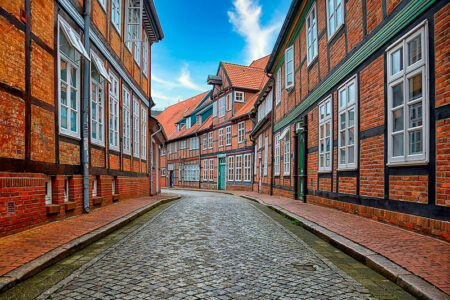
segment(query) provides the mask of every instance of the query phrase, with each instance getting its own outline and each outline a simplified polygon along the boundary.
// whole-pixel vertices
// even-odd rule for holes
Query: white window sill
[[[330,169],[328,170],[318,170],[318,173],[321,174],[332,173],[332,170]]]
[[[328,37],[328,41],[326,42],[330,42],[333,38],[335,35],[336,37],[336,35],[344,25],[344,22],[342,22],[336,29],[332,35],[329,35],[329,32],[327,32]],[[329,24],[328,24],[329,22],[327,21],[327,28],[329,28]]]
[[[91,144],[93,144],[97,146],[105,148],[103,147],[105,147],[105,143],[101,141],[97,140],[91,139]]]
[[[350,167],[339,167],[338,166],[337,171],[354,171],[358,170],[357,166],[352,166]]]
[[[112,145],[109,145],[109,149],[115,151],[120,152],[120,147]]]
[[[418,161],[405,161],[391,162],[387,163],[387,166],[390,167],[394,167],[409,166],[426,165],[430,164],[429,163],[428,160],[422,160]]]
[[[66,131],[66,130],[60,128],[60,135],[65,136],[70,138],[75,139],[80,141],[81,140],[80,133],[71,133],[70,131]]]

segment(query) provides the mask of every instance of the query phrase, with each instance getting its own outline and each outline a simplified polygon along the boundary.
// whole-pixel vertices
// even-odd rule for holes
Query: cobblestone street
[[[220,299],[237,298],[290,298],[294,299],[303,298],[312,299],[369,298],[369,293],[366,289],[277,223],[256,208],[252,204],[229,195],[193,192],[182,192],[185,198],[169,208],[139,229],[100,255],[43,295],[54,299],[117,298],[129,299],[140,298],[166,299],[171,298],[177,299],[216,298]]]

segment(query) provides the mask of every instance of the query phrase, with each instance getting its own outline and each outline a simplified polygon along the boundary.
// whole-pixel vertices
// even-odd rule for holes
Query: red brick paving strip
[[[173,197],[178,195],[165,193],[155,196],[124,200],[117,203],[94,210],[90,213],[76,216],[47,224],[37,227],[12,235],[0,238],[0,276],[9,272],[76,238],[93,231],[130,213],[143,207],[161,200]]]
[[[300,216],[382,255],[416,275],[421,277],[439,288],[450,295],[450,242],[427,236],[384,223],[334,209],[306,203],[279,196],[273,196],[251,192],[233,192],[234,194],[251,196],[269,204],[280,207]]]

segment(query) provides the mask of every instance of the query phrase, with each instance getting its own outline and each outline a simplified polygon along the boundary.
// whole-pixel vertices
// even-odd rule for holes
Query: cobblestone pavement
[[[245,299],[370,299],[370,294],[366,289],[308,246],[302,241],[263,213],[250,203],[230,195],[182,191],[185,198],[172,206],[81,268],[41,296],[56,299],[118,299],[135,299],[139,298],[152,299],[195,299],[199,298],[218,299],[240,298]]]

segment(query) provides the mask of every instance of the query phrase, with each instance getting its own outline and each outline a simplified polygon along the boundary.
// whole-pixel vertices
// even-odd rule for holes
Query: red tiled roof
[[[237,87],[258,90],[262,87],[262,83],[267,74],[264,73],[264,69],[255,67],[245,66],[222,62],[223,68],[224,66],[225,71],[230,79],[232,86]]]
[[[169,139],[172,135],[176,131],[176,122],[180,120],[183,117],[190,112],[195,109],[200,102],[205,96],[209,92],[205,92],[185,100],[181,102],[168,107],[155,118],[161,123],[163,127]]]
[[[270,55],[268,55],[266,56],[261,58],[253,61],[249,66],[249,67],[253,67],[258,68],[265,69],[265,68],[270,57]]]

